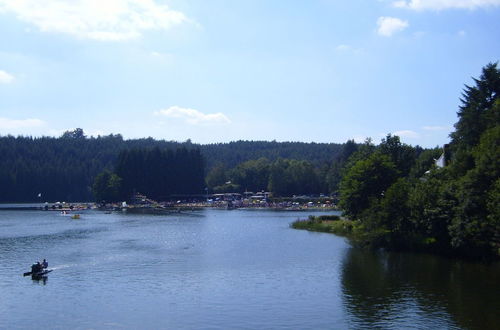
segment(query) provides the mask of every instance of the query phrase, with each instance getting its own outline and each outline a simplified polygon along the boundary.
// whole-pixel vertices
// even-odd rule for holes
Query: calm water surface
[[[190,212],[155,215],[117,213],[107,214],[96,211],[84,211],[79,221],[50,211],[0,211],[0,329],[26,329],[40,323],[51,329],[355,329],[363,328],[398,329],[404,328],[423,329],[496,329],[500,323],[500,264],[483,265],[423,255],[370,252],[353,248],[342,238],[332,235],[289,229],[290,222],[309,214],[296,212],[203,210]],[[50,268],[56,269],[44,280],[38,281],[22,276],[32,262],[47,257]]]

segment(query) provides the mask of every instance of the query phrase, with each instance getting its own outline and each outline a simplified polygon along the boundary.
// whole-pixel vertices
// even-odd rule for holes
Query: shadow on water
[[[33,282],[39,284],[46,285],[48,280],[48,276],[32,275],[31,277]]]
[[[345,308],[353,321],[359,325],[370,327],[383,327],[387,324],[399,323],[403,326],[419,327],[419,324],[405,324],[405,315],[412,315],[428,326],[434,318],[440,325],[444,320],[448,328],[483,329],[492,329],[500,325],[500,301],[498,297],[498,281],[500,277],[500,263],[490,264],[475,263],[422,254],[378,252],[353,248],[349,250],[344,260],[341,281]]]

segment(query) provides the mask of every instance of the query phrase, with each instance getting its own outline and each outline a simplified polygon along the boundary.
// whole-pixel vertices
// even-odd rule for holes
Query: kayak
[[[38,272],[32,273],[34,272],[26,272],[22,275],[24,276],[28,276],[30,275],[36,277],[43,276],[53,271],[53,269],[44,269]]]

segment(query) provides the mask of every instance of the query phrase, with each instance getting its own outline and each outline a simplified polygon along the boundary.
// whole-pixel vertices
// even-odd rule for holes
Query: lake
[[[419,329],[493,329],[500,324],[500,265],[475,263],[421,254],[374,252],[351,247],[346,239],[334,235],[290,229],[289,224],[298,218],[305,218],[311,213],[261,210],[206,210],[157,215],[84,211],[78,221],[52,211],[0,211],[0,329],[26,329],[41,325],[51,329],[351,329],[367,328],[394,329],[408,328]],[[45,258],[54,270],[44,281],[22,276],[33,262]]]

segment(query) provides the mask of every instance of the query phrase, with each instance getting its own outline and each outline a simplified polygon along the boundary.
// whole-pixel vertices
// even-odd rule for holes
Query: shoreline
[[[59,212],[79,212],[87,210],[114,211],[126,211],[159,212],[163,211],[167,212],[187,210],[217,209],[222,210],[266,210],[289,211],[339,211],[336,207],[327,204],[317,205],[290,205],[279,203],[267,203],[266,205],[258,204],[250,204],[232,205],[224,203],[210,203],[206,202],[196,203],[163,203],[143,205],[139,204],[130,204],[122,205],[113,203],[113,204],[100,205],[92,202],[86,203],[82,202],[80,203],[6,203],[0,204],[0,211],[36,211]]]

